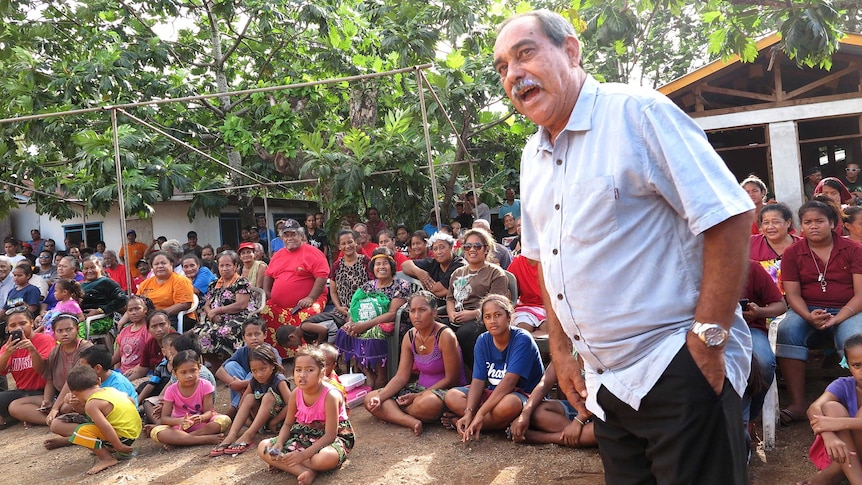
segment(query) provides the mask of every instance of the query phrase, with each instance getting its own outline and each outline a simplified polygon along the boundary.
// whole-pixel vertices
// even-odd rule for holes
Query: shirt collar
[[[592,116],[596,101],[598,92],[599,84],[592,76],[588,74],[585,79],[577,100],[564,131],[589,131],[591,127]],[[553,146],[550,142],[548,130],[540,126],[538,132],[539,139],[538,150],[553,151]]]

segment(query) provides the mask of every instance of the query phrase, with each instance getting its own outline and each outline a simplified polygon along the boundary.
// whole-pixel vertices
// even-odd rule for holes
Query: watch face
[[[727,332],[723,328],[717,327],[713,327],[705,330],[702,334],[703,340],[706,345],[711,347],[718,346],[723,344],[726,338]]]

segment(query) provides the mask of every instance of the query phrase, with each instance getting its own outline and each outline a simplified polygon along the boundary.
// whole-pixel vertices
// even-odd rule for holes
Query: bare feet
[[[797,483],[797,485],[837,485],[842,482],[844,476],[840,466],[835,466],[835,463],[834,463],[825,469],[818,472],[815,475]]]
[[[147,424],[143,426],[143,435],[149,437],[151,433],[151,432],[156,425],[152,424]]]
[[[312,484],[316,477],[318,472],[309,469],[303,472],[297,476],[297,481],[298,485],[308,485]]]
[[[273,474],[277,474],[283,471],[271,465],[269,465],[268,468],[268,473]]]
[[[456,429],[455,424],[458,418],[456,415],[450,412],[444,412],[441,418],[441,423],[444,428],[453,430]]]
[[[71,445],[71,444],[66,437],[57,437],[48,439],[43,442],[44,447],[48,450],[51,450]]]
[[[417,419],[415,423],[412,427],[415,436],[418,436],[422,434],[423,430],[423,423],[419,420]]]
[[[91,468],[85,473],[88,475],[93,475],[98,473],[117,464],[118,460],[112,457],[108,459],[101,459]]]

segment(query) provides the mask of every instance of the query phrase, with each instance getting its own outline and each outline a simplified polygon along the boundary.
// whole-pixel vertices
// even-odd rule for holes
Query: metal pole
[[[130,250],[126,236],[127,230],[125,215],[125,205],[123,185],[118,134],[117,109],[112,107],[110,111],[111,115],[115,168],[116,172],[118,195],[118,209],[120,213],[121,239],[122,237],[125,257],[125,265],[128,288],[131,290],[132,280],[130,270],[130,262],[129,264]]]
[[[475,180],[474,167],[471,159],[469,166],[471,178],[471,183],[473,195],[473,203],[474,211],[478,206],[478,197],[476,194],[476,185]],[[474,220],[477,218],[475,213],[474,215]]]
[[[436,179],[432,157],[432,150],[429,131],[422,79],[422,72],[418,69],[416,70],[417,80],[417,84],[421,110],[423,121],[423,126],[429,171],[429,175],[431,179],[432,195],[434,203],[434,209],[437,221],[438,229],[442,223],[440,216],[440,209],[438,201],[438,197]]]
[[[263,204],[264,202],[264,215],[267,226],[267,228],[270,227],[270,221],[268,205],[268,188],[265,188],[264,191]],[[270,241],[266,241],[267,245],[267,252],[271,258],[273,254],[270,247]],[[263,237],[268,238],[268,229]]]

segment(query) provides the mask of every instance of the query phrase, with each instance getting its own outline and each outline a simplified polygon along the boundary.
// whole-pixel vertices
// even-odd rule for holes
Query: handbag
[[[356,291],[351,299],[349,310],[351,321],[356,322],[363,322],[377,317],[387,312],[391,303],[391,299],[383,293],[377,292],[367,293],[361,288]],[[378,324],[377,327],[386,334],[391,334],[394,329],[394,322]],[[365,333],[375,329],[373,328]]]

